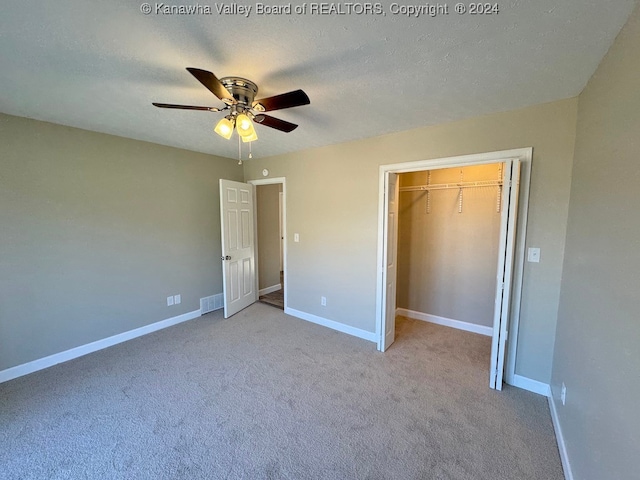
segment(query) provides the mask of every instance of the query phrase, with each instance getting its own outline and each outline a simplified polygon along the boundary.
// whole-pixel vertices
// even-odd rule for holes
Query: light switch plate
[[[294,233],[294,242],[299,242],[299,235],[298,233]]]
[[[167,299],[167,306],[171,306],[174,305],[174,297],[172,296],[168,296]]]
[[[540,248],[536,247],[529,247],[528,250],[527,261],[533,263],[539,263],[540,261]]]
[[[176,304],[176,305],[181,303],[181,295],[179,294],[174,296],[174,304]]]

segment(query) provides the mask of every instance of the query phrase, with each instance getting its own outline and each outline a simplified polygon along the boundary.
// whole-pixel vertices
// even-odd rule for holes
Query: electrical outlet
[[[327,302],[326,297],[322,296],[321,299],[321,306],[326,306]]]
[[[561,390],[560,400],[561,399],[563,405],[567,404],[566,403],[566,390],[567,390],[565,385],[563,381],[562,385]]]
[[[179,294],[175,295],[174,296],[174,304],[176,304],[176,305],[181,303],[181,295]]]
[[[174,305],[174,297],[172,296],[168,296],[167,299],[167,306],[171,306]]]

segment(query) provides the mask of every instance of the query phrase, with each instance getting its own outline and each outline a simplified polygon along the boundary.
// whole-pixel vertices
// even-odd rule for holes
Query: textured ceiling
[[[164,6],[193,5],[201,10],[196,15],[141,14],[141,1],[63,0],[51,1],[26,0],[3,2],[0,18],[0,112],[229,157],[237,157],[237,142],[224,140],[211,131],[220,113],[157,109],[151,101],[222,107],[222,103],[194,79],[184,67],[196,67],[212,71],[218,76],[243,76],[259,84],[259,98],[302,88],[310,97],[311,105],[276,112],[272,115],[301,125],[289,135],[259,125],[254,157],[267,156],[373,136],[556,100],[579,94],[618,33],[635,4],[635,0],[507,0],[499,2],[499,14],[486,15],[457,14],[451,1],[448,15],[411,17],[391,13],[391,2],[382,2],[382,15],[348,14],[307,14],[257,15],[257,2],[226,3],[253,7],[250,15],[217,13],[222,3],[186,0],[169,0]],[[164,4],[151,1],[152,10]],[[333,4],[346,11],[348,4]]]

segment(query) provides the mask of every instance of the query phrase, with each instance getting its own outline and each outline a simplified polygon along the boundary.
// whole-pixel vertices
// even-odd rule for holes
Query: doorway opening
[[[256,289],[259,301],[284,310],[286,305],[286,269],[285,226],[286,210],[285,183],[284,178],[275,178],[249,181],[256,187],[256,206],[255,225],[257,253],[256,272]]]
[[[376,335],[378,339],[378,350],[385,351],[395,339],[395,319],[397,313],[422,313],[422,317],[414,315],[423,320],[458,320],[456,327],[492,335],[489,383],[491,388],[501,389],[505,370],[507,383],[512,380],[515,369],[516,343],[519,315],[527,208],[532,148],[398,164],[380,166],[377,319]],[[484,312],[480,320],[468,313],[470,303],[458,305],[454,312],[474,321],[462,321],[429,312],[420,312],[421,299],[401,297],[402,310],[397,310],[396,296],[398,277],[398,226],[401,190],[408,192],[423,192],[421,204],[425,212],[435,207],[436,190],[449,190],[449,204],[460,214],[465,209],[465,192],[482,183],[491,183],[490,188],[495,189],[494,208],[499,211],[498,232],[489,233],[497,237],[497,246],[493,263],[494,280],[491,284],[496,297],[487,303],[484,297]],[[445,175],[491,164],[495,167],[499,164],[501,178],[467,180],[463,178],[447,179]],[[446,281],[437,277],[431,281],[441,289]],[[451,239],[440,246],[445,249],[451,247]],[[444,177],[436,179],[437,170],[444,172]],[[455,260],[460,265],[470,260],[463,258]],[[423,172],[407,176],[401,179],[400,174]],[[418,305],[418,311],[405,306]],[[444,312],[442,304],[437,311]],[[473,230],[473,225],[464,228]],[[433,174],[433,181],[429,178]]]

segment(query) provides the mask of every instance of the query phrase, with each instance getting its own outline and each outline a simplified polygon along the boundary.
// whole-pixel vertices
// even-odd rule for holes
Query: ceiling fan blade
[[[230,93],[213,73],[205,70],[194,68],[186,68],[190,73],[208,89],[221,100],[225,101],[225,103],[232,103],[234,99]]]
[[[300,89],[293,91],[278,95],[257,100],[253,102],[252,107],[259,111],[270,111],[289,108],[304,105],[310,104],[310,100],[306,93]]]
[[[254,119],[257,123],[288,133],[292,131],[298,127],[298,125],[288,122],[268,115],[260,114],[254,117]]]
[[[207,111],[215,112],[220,111],[220,109],[213,107],[195,106],[185,105],[169,104],[159,103],[153,102],[152,104],[157,107],[163,108],[176,109],[192,110]]]

